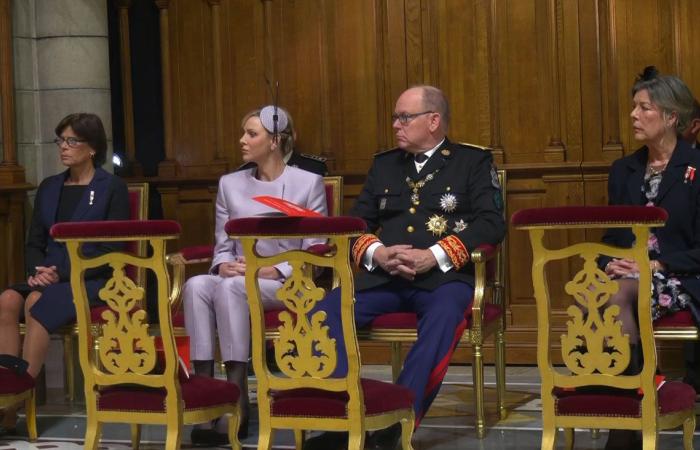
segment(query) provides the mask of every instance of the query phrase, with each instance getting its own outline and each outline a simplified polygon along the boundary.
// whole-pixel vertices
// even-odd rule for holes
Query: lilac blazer
[[[322,176],[287,165],[281,176],[271,182],[261,181],[255,178],[255,167],[222,176],[219,183],[216,205],[215,246],[210,273],[218,273],[218,265],[223,262],[233,262],[237,256],[244,256],[241,243],[228,237],[224,229],[225,223],[230,219],[281,214],[277,210],[251,199],[253,197],[263,195],[279,197],[327,216],[327,204]],[[257,250],[262,256],[269,256],[293,249],[303,249],[318,243],[325,243],[324,239],[272,239],[262,240],[258,243]],[[291,273],[291,266],[285,262],[275,266],[286,279]]]

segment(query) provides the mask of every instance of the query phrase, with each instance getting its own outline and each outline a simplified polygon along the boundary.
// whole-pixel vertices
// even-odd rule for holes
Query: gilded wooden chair
[[[557,428],[564,428],[567,448],[572,449],[574,442],[574,428],[607,428],[642,430],[644,450],[656,449],[657,431],[683,426],[684,449],[691,450],[695,423],[695,393],[692,387],[682,382],[665,382],[658,390],[655,381],[657,362],[651,315],[651,289],[639,289],[638,320],[644,361],[640,373],[635,375],[623,373],[630,362],[631,354],[628,335],[622,334],[621,323],[616,317],[619,311],[619,306],[606,307],[606,303],[619,287],[597,266],[598,255],[635,260],[640,268],[639,286],[651,286],[651,280],[647,245],[650,227],[662,226],[667,218],[665,210],[655,207],[569,207],[520,210],[511,217],[514,228],[529,231],[533,254],[532,274],[538,321],[538,363],[541,379],[543,426],[542,450],[555,449]],[[565,292],[576,302],[567,309],[568,319],[566,332],[557,339],[552,334],[550,285],[547,276],[548,264],[577,264],[580,260],[583,266],[564,287]],[[595,242],[585,242],[557,248],[547,247],[546,231],[575,229],[630,228],[636,237],[633,248],[619,248]],[[559,344],[566,369],[554,366],[549,352]]]
[[[65,377],[64,381],[66,397],[71,402],[75,400],[76,384],[75,370],[76,366],[74,358],[74,341],[78,331],[77,322],[63,327],[56,332],[63,337],[64,373]],[[130,217],[131,220],[146,220],[148,215],[149,189],[148,183],[128,183],[128,193]],[[139,286],[145,289],[146,277],[144,268],[128,268],[128,274],[135,282]],[[129,244],[128,250],[139,256],[144,256],[146,251],[146,241],[136,241]],[[93,336],[97,337],[99,333],[99,320],[102,311],[96,308],[93,312],[95,319],[95,325],[92,329]]]
[[[37,436],[35,397],[35,381],[32,376],[27,373],[18,373],[11,369],[0,367],[0,409],[11,407],[23,401],[24,405],[29,441],[36,441]]]
[[[470,346],[472,350],[472,365],[475,417],[475,426],[477,437],[484,438],[486,429],[483,354],[484,339],[492,336],[495,353],[495,365],[497,400],[497,407],[500,419],[505,419],[507,415],[505,404],[505,368],[506,290],[505,279],[506,242],[497,247],[487,245],[479,246],[470,253],[470,260],[474,265],[475,278],[474,295],[471,308],[465,312],[466,326],[459,343],[460,346]],[[357,336],[362,340],[391,342],[391,362],[393,379],[397,381],[402,365],[401,343],[414,343],[417,338],[417,317],[415,313],[396,312],[378,316],[370,326],[359,331]],[[506,170],[498,170],[497,174],[502,190],[504,201],[503,211],[505,216],[506,178]]]
[[[186,267],[196,264],[210,263],[214,249],[213,245],[200,245],[194,246],[186,247],[175,253],[168,255],[167,260],[172,267],[173,275],[173,292],[171,296],[175,313],[174,318],[174,324],[177,335],[186,335],[184,324],[184,315],[182,308],[181,290],[186,278]],[[328,176],[323,178],[326,193],[327,209],[330,216],[339,216],[342,212],[343,202],[343,180],[341,176]]]
[[[237,386],[221,380],[186,374],[179,365],[171,317],[170,282],[165,257],[165,240],[178,238],[180,225],[172,221],[106,221],[102,222],[63,223],[52,226],[51,235],[58,241],[66,243],[72,267],[71,283],[77,314],[80,365],[84,379],[87,419],[85,448],[95,450],[98,446],[102,424],[110,422],[132,424],[132,447],[139,448],[140,424],[163,424],[167,426],[166,449],[179,449],[183,424],[203,423],[229,413],[229,438],[234,449],[240,448],[237,436],[239,413],[238,399],[240,392]],[[160,336],[153,336],[146,312],[138,306],[144,297],[144,290],[127,275],[128,266],[147,269],[156,273]],[[95,323],[93,309],[87,300],[84,277],[85,270],[109,264],[114,273],[99,294],[100,299],[105,302],[99,322]],[[91,258],[84,255],[80,247],[82,243],[98,241],[147,242],[151,248],[150,256],[137,256],[130,252],[115,252]],[[98,352],[93,351],[93,327],[98,327]],[[159,358],[158,347],[163,349]]]
[[[280,218],[248,218],[229,221],[225,229],[231,237],[241,240],[247,262],[246,281],[251,318],[253,364],[258,384],[258,404],[260,427],[258,449],[269,449],[276,429],[291,429],[295,431],[298,449],[301,445],[303,430],[349,431],[349,449],[358,450],[364,447],[365,431],[385,428],[396,423],[402,423],[402,448],[411,449],[410,441],[414,426],[413,395],[407,388],[390,383],[360,378],[360,359],[354,319],[354,288],[349,256],[349,239],[364,233],[365,225],[361,219],[349,217],[315,218],[284,217]],[[307,265],[331,268],[337,275],[340,290],[343,337],[347,351],[348,373],[344,378],[332,377],[338,358],[334,339],[329,338],[328,326],[324,324],[325,312],[314,311],[314,307],[325,298],[325,290],[318,287],[306,269]],[[281,373],[272,373],[267,367],[266,320],[260,297],[257,274],[259,268],[288,261],[293,269],[292,274],[278,291],[277,296],[288,308],[279,313],[278,337],[273,340],[275,359]],[[315,236],[329,238],[327,251],[319,252],[295,250],[268,257],[260,256],[255,250],[256,241],[267,238],[297,238]]]

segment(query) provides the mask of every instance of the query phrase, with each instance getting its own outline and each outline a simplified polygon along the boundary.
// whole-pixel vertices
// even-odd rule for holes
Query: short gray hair
[[[696,102],[692,93],[685,83],[678,77],[670,75],[655,75],[648,77],[641,76],[637,79],[632,89],[632,96],[642,90],[647,90],[650,100],[661,109],[664,114],[671,114],[675,112],[677,115],[677,120],[675,126],[678,133],[685,131],[694,117],[694,106]]]

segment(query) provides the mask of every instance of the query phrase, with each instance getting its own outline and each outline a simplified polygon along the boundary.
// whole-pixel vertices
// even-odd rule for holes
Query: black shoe
[[[377,450],[395,450],[399,445],[402,433],[402,427],[400,423],[397,423],[385,429],[379,430],[371,434],[366,446],[366,449]]]
[[[194,428],[191,433],[191,441],[193,445],[202,446],[217,446],[228,445],[230,442],[227,434],[217,432],[215,429],[206,429]]]
[[[321,434],[305,441],[302,450],[346,450],[348,446],[348,432],[325,432]]]
[[[640,432],[636,430],[629,430],[611,429],[608,435],[608,439],[604,448],[606,450],[642,450],[643,446]]]

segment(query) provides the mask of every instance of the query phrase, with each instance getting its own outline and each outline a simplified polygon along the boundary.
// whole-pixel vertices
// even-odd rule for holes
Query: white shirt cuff
[[[380,242],[374,242],[367,248],[362,258],[361,264],[370,272],[374,270],[377,266],[373,260],[373,255],[377,248],[384,245]]]
[[[454,267],[450,259],[444,250],[440,245],[436,244],[428,248],[435,257],[439,267],[442,272],[446,272],[450,270]]]

